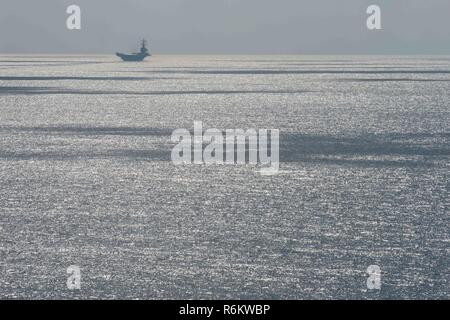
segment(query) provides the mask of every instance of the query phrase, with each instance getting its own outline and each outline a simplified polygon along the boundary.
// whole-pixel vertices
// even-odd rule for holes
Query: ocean
[[[0,298],[51,299],[448,299],[450,295],[450,213],[449,209],[450,123],[450,56],[155,56],[143,63],[125,63],[113,56],[43,55],[0,55]],[[202,121],[204,128],[280,129],[280,172],[276,175],[264,176],[252,165],[174,165],[171,160],[171,133],[178,128],[192,129],[194,121]],[[374,265],[381,269],[381,289],[369,289],[367,268]],[[79,266],[81,289],[69,290],[67,267]]]

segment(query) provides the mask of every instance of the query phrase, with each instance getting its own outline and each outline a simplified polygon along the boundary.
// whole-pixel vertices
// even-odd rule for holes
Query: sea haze
[[[156,56],[144,63],[124,63],[112,56],[1,55],[0,64],[0,298],[83,298],[240,299],[449,298],[450,279],[449,262],[450,56]],[[194,121],[202,121],[204,128],[233,129],[280,129],[280,174],[263,177],[254,166],[215,166],[197,165],[175,166],[170,160],[172,131],[178,128],[192,129]],[[368,291],[366,269],[371,265],[379,265],[382,271],[382,291]],[[82,273],[81,291],[71,291],[66,288],[68,266],[79,265]]]

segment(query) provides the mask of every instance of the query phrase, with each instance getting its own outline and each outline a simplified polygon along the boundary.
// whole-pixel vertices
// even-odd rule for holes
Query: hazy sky
[[[34,0],[0,0],[0,53],[109,53],[136,49],[139,39],[148,38],[153,53],[185,54],[231,54],[310,54],[314,53],[329,54],[349,53],[360,54],[396,53],[401,54],[450,54],[450,0],[252,0]],[[73,3],[82,8],[82,31],[69,31],[66,27],[66,8]],[[366,25],[366,8],[372,4],[378,4],[382,9],[382,30],[368,31]]]

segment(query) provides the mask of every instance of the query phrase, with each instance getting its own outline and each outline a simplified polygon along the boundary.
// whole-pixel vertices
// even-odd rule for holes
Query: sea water
[[[155,56],[143,63],[125,63],[112,56],[4,55],[0,57],[0,298],[93,298],[226,299],[449,298],[449,261],[450,56]],[[205,128],[280,129],[280,169],[277,175],[262,176],[254,166],[174,165],[171,160],[171,133],[178,128],[192,128],[194,121],[202,121]],[[367,285],[367,267],[375,265],[381,269],[381,290],[372,290]],[[68,266],[80,266],[81,290],[67,289]]]

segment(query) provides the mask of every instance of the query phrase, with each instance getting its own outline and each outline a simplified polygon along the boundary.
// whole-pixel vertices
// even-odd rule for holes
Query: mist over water
[[[156,56],[143,63],[123,63],[110,56],[2,55],[0,61],[0,298],[131,298],[208,299],[415,298],[449,298],[449,264],[450,56]],[[172,131],[179,128],[192,129],[194,121],[202,121],[205,129],[280,129],[280,174],[262,177],[254,166],[174,165],[170,160]],[[366,269],[373,264],[382,268],[383,290],[368,292]],[[81,266],[82,291],[68,291],[66,268],[71,265]]]

